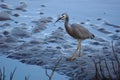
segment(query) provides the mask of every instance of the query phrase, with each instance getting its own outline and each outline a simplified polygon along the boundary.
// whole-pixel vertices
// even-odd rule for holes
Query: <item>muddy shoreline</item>
[[[1,50],[0,56],[5,55],[9,58],[16,59],[23,63],[34,65],[42,66],[44,68],[52,69],[57,60],[62,57],[62,59],[56,69],[56,70],[59,74],[66,75],[70,77],[70,80],[92,80],[95,74],[95,69],[94,62],[91,60],[93,59],[99,62],[99,58],[103,58],[107,60],[108,64],[111,60],[115,61],[112,48],[112,40],[115,52],[120,60],[120,34],[119,29],[120,31],[120,26],[111,22],[108,21],[110,20],[105,20],[104,15],[108,16],[106,15],[108,14],[104,14],[100,17],[96,15],[94,20],[90,18],[89,18],[78,23],[86,27],[86,25],[88,29],[95,34],[95,38],[91,40],[86,40],[82,42],[83,46],[83,55],[82,57],[78,57],[74,60],[70,62],[65,59],[71,56],[71,55],[74,51],[77,45],[77,40],[74,39],[68,35],[64,28],[62,23],[60,22],[56,24],[54,24],[54,22],[57,18],[57,13],[55,18],[52,16],[56,14],[52,14],[47,15],[46,10],[52,10],[48,8],[51,4],[52,3],[48,3],[48,5],[41,4],[41,5],[37,4],[37,2],[31,1],[25,2],[26,6],[26,8],[24,4],[15,3],[14,1],[14,5],[19,4],[19,6],[15,7],[16,6],[11,6],[11,3],[6,1],[7,2],[0,3],[0,10],[1,8],[0,14],[4,16],[0,16],[0,52]],[[34,8],[31,9],[30,3],[34,2],[35,7],[39,7],[41,8],[34,9]],[[71,21],[74,21],[77,17],[75,18],[71,18]],[[33,13],[31,10],[33,9]]]

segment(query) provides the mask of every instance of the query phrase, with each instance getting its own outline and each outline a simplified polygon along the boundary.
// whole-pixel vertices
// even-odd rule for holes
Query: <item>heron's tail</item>
[[[96,35],[92,34],[91,38],[92,40],[95,36]]]

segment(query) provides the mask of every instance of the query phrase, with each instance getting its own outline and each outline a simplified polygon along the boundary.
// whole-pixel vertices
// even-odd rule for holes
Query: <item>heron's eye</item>
[[[67,15],[63,14],[62,17],[65,18],[66,16]]]

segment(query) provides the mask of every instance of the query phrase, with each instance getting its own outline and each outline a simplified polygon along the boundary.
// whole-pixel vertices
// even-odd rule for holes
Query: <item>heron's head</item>
[[[59,16],[55,23],[59,21],[60,20],[66,20],[68,17],[69,16],[65,13],[64,13],[60,15],[60,18]]]

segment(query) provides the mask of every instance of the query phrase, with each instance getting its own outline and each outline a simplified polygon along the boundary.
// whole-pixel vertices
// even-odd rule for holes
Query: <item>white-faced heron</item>
[[[64,25],[66,30],[69,35],[78,40],[78,44],[77,48],[72,55],[68,60],[73,61],[71,60],[75,59],[76,54],[79,49],[80,49],[79,58],[82,54],[81,45],[81,41],[86,39],[91,38],[91,39],[94,38],[94,35],[91,33],[84,27],[79,24],[77,24],[75,23],[70,25],[69,22],[69,16],[65,13],[63,13],[57,20],[55,23],[59,21],[60,20],[64,20]]]

